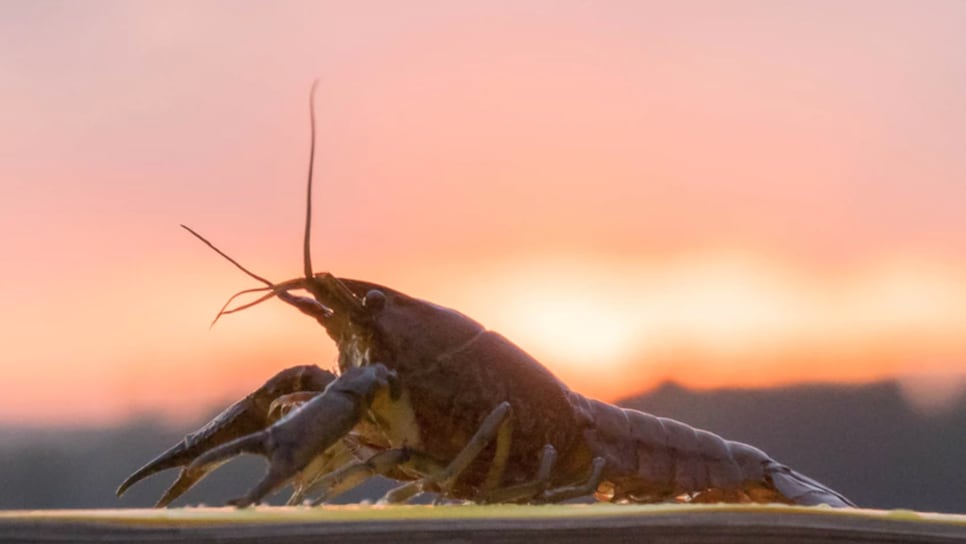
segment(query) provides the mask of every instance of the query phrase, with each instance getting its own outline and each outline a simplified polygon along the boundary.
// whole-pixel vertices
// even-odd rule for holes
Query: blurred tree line
[[[907,508],[923,511],[966,512],[966,398],[950,411],[928,416],[910,408],[894,382],[858,386],[801,386],[764,390],[721,390],[697,393],[671,383],[620,404],[676,419],[759,447],[777,459],[843,493],[864,508]],[[152,505],[176,474],[173,470],[140,482],[121,499],[114,498],[114,489],[130,473],[197,427],[173,429],[152,418],[140,418],[111,429],[0,429],[0,509],[139,507]],[[227,499],[243,494],[262,475],[266,464],[259,458],[244,456],[221,468],[175,503],[221,505]],[[340,498],[340,503],[378,498],[390,484],[377,481]],[[274,497],[273,504],[284,502],[288,495],[284,491]]]

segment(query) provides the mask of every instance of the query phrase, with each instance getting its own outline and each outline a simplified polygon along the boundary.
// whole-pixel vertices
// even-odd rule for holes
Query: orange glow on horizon
[[[861,382],[924,372],[961,373],[966,361],[966,318],[959,309],[966,307],[966,284],[957,268],[932,266],[912,260],[890,260],[844,276],[812,277],[797,273],[787,265],[752,256],[731,253],[709,252],[671,258],[647,260],[597,256],[519,260],[468,273],[472,278],[485,278],[486,291],[455,282],[440,295],[522,346],[550,366],[578,391],[610,400],[631,395],[670,379],[692,387],[749,386],[764,387],[800,382],[840,381]]]
[[[959,310],[966,306],[966,270],[908,260],[890,260],[844,276],[816,277],[795,273],[793,267],[759,257],[718,251],[643,260],[618,256],[524,257],[461,264],[424,262],[407,270],[390,265],[398,274],[393,287],[460,310],[523,347],[578,392],[613,402],[671,380],[690,387],[765,387],[804,382],[859,382],[902,377],[915,401],[928,406],[929,382],[905,377],[943,375],[960,384],[966,357],[966,317]],[[170,418],[192,418],[250,390],[283,367],[309,362],[334,367],[334,345],[315,323],[276,301],[224,318],[210,332],[205,325],[225,295],[248,284],[236,277],[223,284],[221,277],[233,275],[230,267],[211,259],[222,270],[209,279],[184,275],[169,287],[184,286],[178,297],[159,297],[132,307],[133,293],[106,289],[98,308],[89,308],[84,315],[93,321],[114,321],[107,346],[103,338],[88,337],[86,343],[44,343],[37,337],[24,352],[10,346],[7,354],[32,363],[10,368],[5,377],[14,384],[45,378],[42,389],[17,388],[6,395],[7,416],[24,421],[59,421],[65,399],[94,398],[98,401],[74,407],[71,414],[86,420],[113,420],[160,409]],[[121,372],[73,371],[72,353],[103,350]],[[50,327],[68,326],[74,315],[48,316]],[[142,308],[148,308],[152,323],[164,325],[145,335]],[[379,271],[365,266],[360,275],[380,282]],[[427,269],[445,273],[447,281],[439,282]],[[119,307],[130,313],[127,319],[116,320]],[[41,354],[57,362],[49,367],[37,354]]]

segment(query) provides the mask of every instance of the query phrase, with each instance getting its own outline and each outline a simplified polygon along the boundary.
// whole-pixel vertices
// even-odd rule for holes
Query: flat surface
[[[0,542],[279,542],[283,543],[334,542],[500,542],[504,543],[565,542],[652,542],[657,543],[744,542],[793,544],[811,542],[863,543],[880,542],[934,543],[966,542],[966,516],[903,511],[841,510],[766,505],[558,505],[550,506],[428,506],[263,507],[240,510],[228,508],[14,511],[0,512]]]

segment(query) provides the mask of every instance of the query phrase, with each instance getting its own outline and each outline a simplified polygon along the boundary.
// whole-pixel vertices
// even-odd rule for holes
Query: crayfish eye
[[[385,306],[386,300],[385,294],[381,291],[376,289],[373,289],[367,292],[363,300],[363,307],[372,311],[379,311]]]

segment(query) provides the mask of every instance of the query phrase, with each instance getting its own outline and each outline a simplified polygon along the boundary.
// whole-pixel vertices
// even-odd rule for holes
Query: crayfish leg
[[[511,413],[510,403],[505,401],[493,409],[480,425],[478,429],[459,453],[442,469],[429,474],[420,480],[407,483],[388,492],[380,502],[398,503],[406,501],[425,490],[431,490],[438,491],[440,500],[448,495],[453,485],[462,473],[480,454],[487,445],[502,434],[508,439],[510,432],[501,433],[500,429],[506,425]],[[498,453],[501,447],[497,445]]]
[[[300,497],[309,494],[320,494],[312,501],[312,505],[319,505],[361,484],[373,476],[387,474],[409,459],[408,451],[404,447],[377,452],[365,461],[349,463],[317,480],[299,493]],[[293,495],[288,504],[292,505],[301,502]]]
[[[606,463],[602,457],[597,457],[593,459],[589,476],[584,482],[574,485],[561,487],[547,490],[538,497],[539,502],[555,503],[592,494],[597,490]]]
[[[406,448],[396,448],[377,452],[364,461],[359,461],[347,464],[315,481],[302,491],[302,495],[321,493],[312,501],[312,505],[322,504],[360,485],[371,477],[380,476],[395,479],[409,479],[411,474],[422,474],[441,470],[444,466],[424,453]],[[293,497],[288,504],[292,505],[301,502]]]
[[[494,455],[483,486],[484,494],[496,489],[501,486],[512,446],[513,419],[508,417],[501,424],[497,432],[495,450]]]
[[[557,450],[550,444],[546,444],[542,450],[541,461],[536,477],[531,481],[520,484],[488,491],[484,496],[482,502],[489,503],[525,502],[546,491],[549,485],[553,467],[557,459]]]
[[[376,447],[362,444],[352,432],[317,456],[299,473],[293,479],[293,492],[286,504],[291,505],[303,504],[310,489],[323,477],[336,470],[359,461],[360,456],[369,456],[380,450]]]
[[[739,488],[730,489],[718,488],[712,488],[700,492],[691,497],[687,502],[703,504],[714,503],[749,503],[754,502],[745,491]]]

